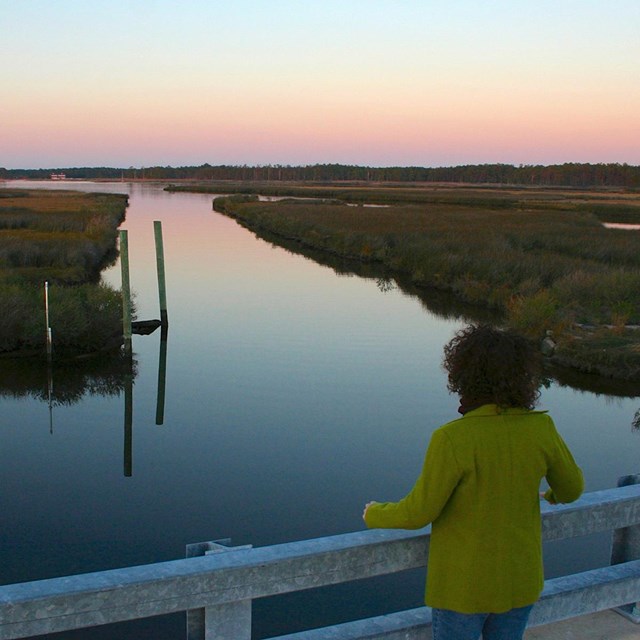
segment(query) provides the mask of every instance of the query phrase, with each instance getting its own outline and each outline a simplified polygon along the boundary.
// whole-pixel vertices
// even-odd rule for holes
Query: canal
[[[5,584],[184,557],[186,544],[230,537],[233,544],[258,546],[359,530],[365,501],[398,499],[412,486],[433,428],[456,417],[457,399],[447,393],[440,363],[443,344],[465,323],[483,316],[481,311],[457,306],[452,300],[422,292],[421,297],[371,269],[354,273],[345,265],[324,264],[258,238],[232,220],[212,211],[212,195],[166,193],[160,185],[133,183],[42,183],[18,185],[127,193],[131,196],[124,229],[128,229],[131,279],[139,319],[159,318],[153,220],[163,221],[169,323],[165,372],[158,373],[164,356],[159,332],[134,338],[135,373],[131,393],[131,420],[127,427],[124,387],[117,378],[79,362],[68,372],[54,369],[52,402],[47,395],[47,376],[22,364],[0,361],[5,386],[0,388],[0,582]],[[539,406],[549,410],[585,473],[588,491],[613,487],[619,475],[640,472],[640,434],[631,427],[640,405],[640,391],[595,379],[561,376],[544,387]],[[258,638],[421,604],[423,574],[415,573],[254,603],[254,637]],[[608,564],[608,540],[600,536],[549,545],[545,552],[548,577]],[[50,637],[55,638],[168,640],[183,637],[184,616],[169,617]],[[120,288],[119,264],[104,271],[103,280]],[[55,395],[69,384],[65,377],[76,375],[72,392]],[[158,394],[161,378],[165,397]]]

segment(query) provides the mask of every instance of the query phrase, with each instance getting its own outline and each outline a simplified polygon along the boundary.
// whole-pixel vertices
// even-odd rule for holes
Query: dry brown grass
[[[3,189],[0,198],[0,214],[3,210],[11,208],[26,209],[39,213],[81,212],[95,206],[96,194],[58,190],[19,190]]]

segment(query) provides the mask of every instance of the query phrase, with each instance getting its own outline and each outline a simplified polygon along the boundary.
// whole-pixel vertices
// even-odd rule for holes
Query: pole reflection
[[[133,444],[133,377],[132,373],[126,373],[124,377],[124,477],[132,477],[133,473],[133,454],[132,450]]]
[[[163,425],[164,421],[166,382],[167,353],[168,333],[168,325],[163,323],[161,330],[158,375],[156,413],[156,425]]]

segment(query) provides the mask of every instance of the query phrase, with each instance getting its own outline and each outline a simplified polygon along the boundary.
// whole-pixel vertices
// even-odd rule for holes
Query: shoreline
[[[241,224],[258,235],[269,233],[287,243],[293,243],[299,246],[302,253],[307,249],[335,256],[341,259],[362,263],[374,263],[385,267],[392,274],[401,278],[410,278],[415,286],[425,291],[432,290],[447,291],[463,302],[478,302],[459,295],[454,282],[443,278],[434,284],[424,276],[416,278],[415,273],[403,268],[397,256],[375,244],[376,237],[367,234],[366,230],[352,230],[360,235],[359,246],[372,246],[366,251],[352,249],[344,239],[331,238],[330,227],[314,226],[321,214],[314,217],[314,222],[306,222],[298,227],[290,221],[295,217],[289,209],[278,216],[273,207],[274,203],[258,202],[256,195],[221,198],[214,200],[214,210],[234,218]],[[549,317],[548,324],[543,318],[538,322],[541,328],[537,335],[541,343],[547,331],[543,330],[544,326],[553,326],[554,345],[551,353],[547,354],[547,360],[555,366],[623,382],[640,382],[640,345],[637,322],[598,323],[588,327],[582,323],[565,321],[560,323]],[[483,307],[500,309],[499,300],[487,300]],[[271,206],[271,211],[267,211],[264,205]]]

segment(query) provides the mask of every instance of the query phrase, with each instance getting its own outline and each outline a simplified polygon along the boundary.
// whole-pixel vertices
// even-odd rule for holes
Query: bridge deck
[[[640,625],[632,622],[614,611],[603,611],[533,628],[525,632],[525,640],[640,640]]]

